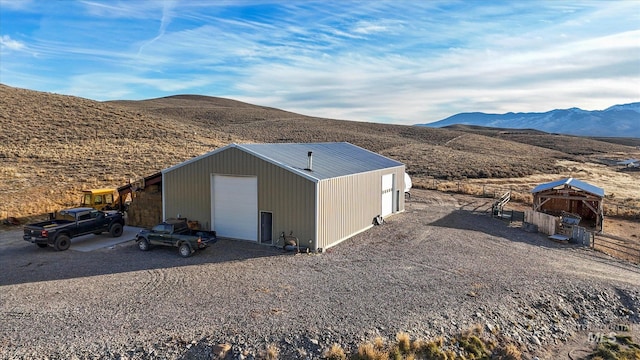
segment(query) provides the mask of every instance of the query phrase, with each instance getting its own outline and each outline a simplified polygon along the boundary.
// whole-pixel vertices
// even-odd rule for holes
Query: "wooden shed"
[[[533,195],[533,210],[557,216],[561,216],[563,212],[579,215],[582,219],[582,225],[588,227],[592,227],[600,231],[602,230],[604,216],[603,209],[604,189],[595,186],[573,178],[566,178],[555,181],[538,185],[531,191]]]
[[[299,239],[300,245],[314,251],[322,251],[374,225],[376,218],[404,211],[405,164],[348,143],[330,143],[232,144],[195,158],[162,171],[163,218],[184,217],[199,223],[203,229],[214,230],[222,237],[252,241],[269,245],[279,245],[280,233],[291,234]]]

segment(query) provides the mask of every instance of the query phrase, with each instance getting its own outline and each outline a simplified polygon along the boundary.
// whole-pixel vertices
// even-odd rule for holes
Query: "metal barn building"
[[[254,144],[232,144],[192,159],[162,171],[163,193],[163,218],[182,217],[198,222],[204,229],[215,230],[220,237],[248,240],[264,244],[275,245],[281,233],[292,234],[299,239],[300,245],[315,251],[322,251],[371,227],[377,216],[385,217],[404,210],[405,168],[404,164],[346,142],[338,143]]]

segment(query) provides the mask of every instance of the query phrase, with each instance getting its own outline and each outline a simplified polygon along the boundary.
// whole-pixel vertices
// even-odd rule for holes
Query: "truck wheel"
[[[62,234],[61,235],[57,236],[55,240],[54,247],[57,251],[64,251],[70,248],[70,240],[69,236]]]
[[[48,247],[48,244],[44,243],[37,243],[36,245],[40,248],[44,248]]]
[[[113,223],[115,224],[112,224],[109,230],[110,235],[113,237],[118,237],[122,235],[123,233],[123,229],[122,225],[118,223]]]
[[[138,246],[141,251],[147,251],[150,249],[150,245],[147,239],[146,239],[143,238],[138,241]]]
[[[179,255],[185,258],[191,256],[192,253],[191,248],[188,243],[182,243],[179,247]]]

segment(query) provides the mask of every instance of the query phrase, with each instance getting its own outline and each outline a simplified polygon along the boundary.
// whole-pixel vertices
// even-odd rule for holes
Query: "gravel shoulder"
[[[142,253],[132,241],[90,252],[44,250],[23,241],[19,231],[0,232],[0,355],[0,359],[35,358],[211,359],[220,344],[230,344],[229,358],[258,358],[268,344],[277,346],[283,359],[316,359],[335,342],[350,350],[378,335],[392,340],[401,330],[416,338],[450,337],[477,324],[497,336],[519,345],[527,358],[565,359],[568,352],[589,346],[589,333],[606,333],[619,324],[629,324],[637,339],[640,332],[640,267],[586,249],[550,242],[544,235],[528,233],[485,215],[488,200],[415,189],[405,212],[320,254],[293,254],[247,242],[223,240],[189,258],[181,259],[173,248],[158,248]]]

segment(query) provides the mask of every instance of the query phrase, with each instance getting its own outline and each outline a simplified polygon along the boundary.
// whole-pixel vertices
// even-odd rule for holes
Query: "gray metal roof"
[[[579,180],[572,178],[567,178],[555,181],[538,185],[530,192],[535,193],[547,190],[553,189],[557,187],[567,185],[594,195],[601,197],[605,197],[604,189],[595,186]]]
[[[191,159],[163,170],[164,174],[186,165],[230,148],[236,148],[241,150],[314,181],[395,167],[404,166],[404,164],[352,144],[345,142],[336,142],[334,143],[273,143],[251,144],[231,144]],[[312,151],[312,171],[306,170],[308,166],[308,151]]]
[[[321,180],[394,167],[403,166],[404,164],[352,144],[345,142],[335,143],[278,143],[256,144],[233,144],[229,146],[238,148],[305,177],[315,180]],[[308,166],[308,152],[312,152],[312,171],[306,170]]]

